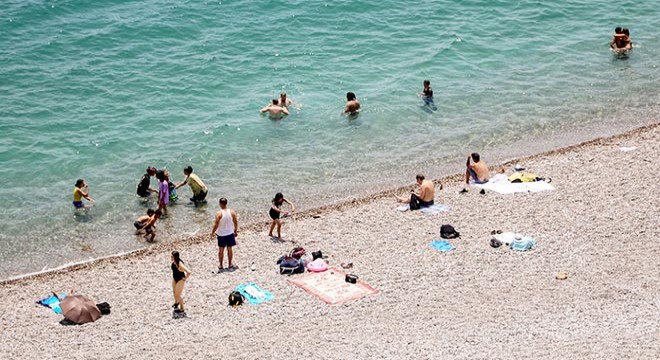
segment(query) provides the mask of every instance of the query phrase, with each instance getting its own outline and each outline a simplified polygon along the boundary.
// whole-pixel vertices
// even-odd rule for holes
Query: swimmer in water
[[[632,47],[632,42],[629,36],[629,32],[627,28],[615,27],[615,33],[611,42],[610,46],[614,51],[619,52],[629,51]]]
[[[423,83],[423,91],[417,95],[422,98],[423,102],[424,100],[425,105],[434,110],[436,110],[437,109],[434,103],[433,92],[433,91],[430,85],[430,80],[424,80]]]
[[[293,102],[291,99],[287,98],[287,96],[286,92],[281,92],[280,97],[278,100],[278,106],[286,108],[287,107],[293,103]]]
[[[75,209],[79,209],[87,207],[82,203],[82,197],[89,201],[93,203],[94,199],[89,195],[89,191],[88,186],[83,179],[77,179],[73,192],[73,205]]]
[[[268,105],[260,110],[261,113],[268,113],[270,119],[276,120],[280,119],[285,115],[289,115],[289,112],[286,107],[285,107],[278,105],[278,99],[273,99],[271,104]]]
[[[356,99],[356,95],[352,92],[348,92],[346,95],[347,100],[343,113],[346,114],[352,115],[354,116],[358,114],[360,109],[360,104],[358,100]]]

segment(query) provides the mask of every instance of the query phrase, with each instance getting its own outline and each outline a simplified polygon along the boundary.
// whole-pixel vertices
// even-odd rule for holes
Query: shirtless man
[[[273,99],[271,104],[268,105],[260,110],[261,113],[268,113],[270,118],[275,120],[280,119],[285,115],[289,115],[289,112],[286,107],[279,106],[278,103],[278,99]]]
[[[420,192],[417,195],[412,189],[411,192],[410,199],[403,198],[395,195],[397,201],[410,204],[410,209],[413,210],[434,205],[435,191],[434,185],[432,181],[426,180],[424,175],[418,174],[416,177],[416,181],[420,188]]]
[[[480,155],[477,153],[473,153],[468,156],[466,164],[466,171],[465,178],[466,184],[470,184],[470,178],[474,179],[474,183],[481,184],[488,182],[489,178],[489,171],[487,166],[485,162],[480,159]]]
[[[359,113],[360,105],[359,101],[356,99],[356,95],[352,92],[348,92],[346,95],[347,100],[343,114],[356,115]]]
[[[615,27],[615,33],[609,47],[618,52],[629,51],[632,47],[632,42],[629,37],[629,31],[627,28]]]
[[[285,108],[292,104],[292,100],[288,98],[286,92],[281,92],[279,100],[277,105],[281,107],[285,107]]]

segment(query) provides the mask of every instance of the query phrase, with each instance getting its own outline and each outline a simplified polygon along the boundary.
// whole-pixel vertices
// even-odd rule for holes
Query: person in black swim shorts
[[[272,205],[269,211],[269,215],[272,220],[268,236],[273,238],[273,231],[276,225],[277,227],[277,238],[281,240],[281,228],[282,222],[280,218],[282,214],[287,215],[295,211],[295,207],[290,201],[285,198],[282,193],[277,193],[272,201]],[[282,210],[282,205],[286,202],[290,208],[289,212]]]

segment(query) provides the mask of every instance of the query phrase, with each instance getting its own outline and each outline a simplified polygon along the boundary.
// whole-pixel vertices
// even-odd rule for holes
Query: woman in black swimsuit
[[[184,286],[186,281],[190,276],[191,272],[184,264],[180,257],[179,253],[176,251],[172,251],[171,262],[172,260],[171,266],[173,277],[173,282],[172,282],[174,297],[175,302],[173,306],[176,312],[185,312],[184,303],[182,298],[182,294]]]
[[[272,220],[268,236],[273,238],[273,229],[277,224],[278,239],[281,239],[281,225],[282,223],[280,219],[280,214],[288,215],[292,212],[294,212],[295,208],[293,204],[285,198],[284,198],[282,193],[277,193],[272,201],[272,205],[269,211],[269,214]],[[282,210],[282,206],[285,202],[289,205],[291,211],[287,212]]]

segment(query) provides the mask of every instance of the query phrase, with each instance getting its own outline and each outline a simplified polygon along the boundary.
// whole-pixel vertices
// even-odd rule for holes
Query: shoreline
[[[67,263],[50,269],[13,276],[5,279],[0,279],[0,286],[11,285],[23,282],[36,280],[59,274],[92,268],[124,259],[139,258],[152,255],[177,246],[191,246],[209,241],[207,234],[169,240],[165,242],[158,242],[147,247],[91,259]],[[541,159],[546,157],[565,154],[581,148],[597,145],[608,142],[624,139],[660,127],[660,121],[640,126],[614,135],[599,137],[573,144],[541,152],[505,160],[495,165],[488,165],[492,174],[501,168],[513,165],[517,163]],[[360,197],[350,197],[317,207],[310,208],[295,214],[290,219],[300,220],[313,217],[321,212],[334,211],[341,211],[348,208],[371,203],[381,199],[391,197],[393,193],[406,193],[417,186],[412,183],[391,189],[378,191],[372,194]],[[270,221],[257,220],[241,225],[241,232],[253,233],[261,231],[270,224]],[[464,173],[452,173],[432,180],[434,184],[463,181]]]

